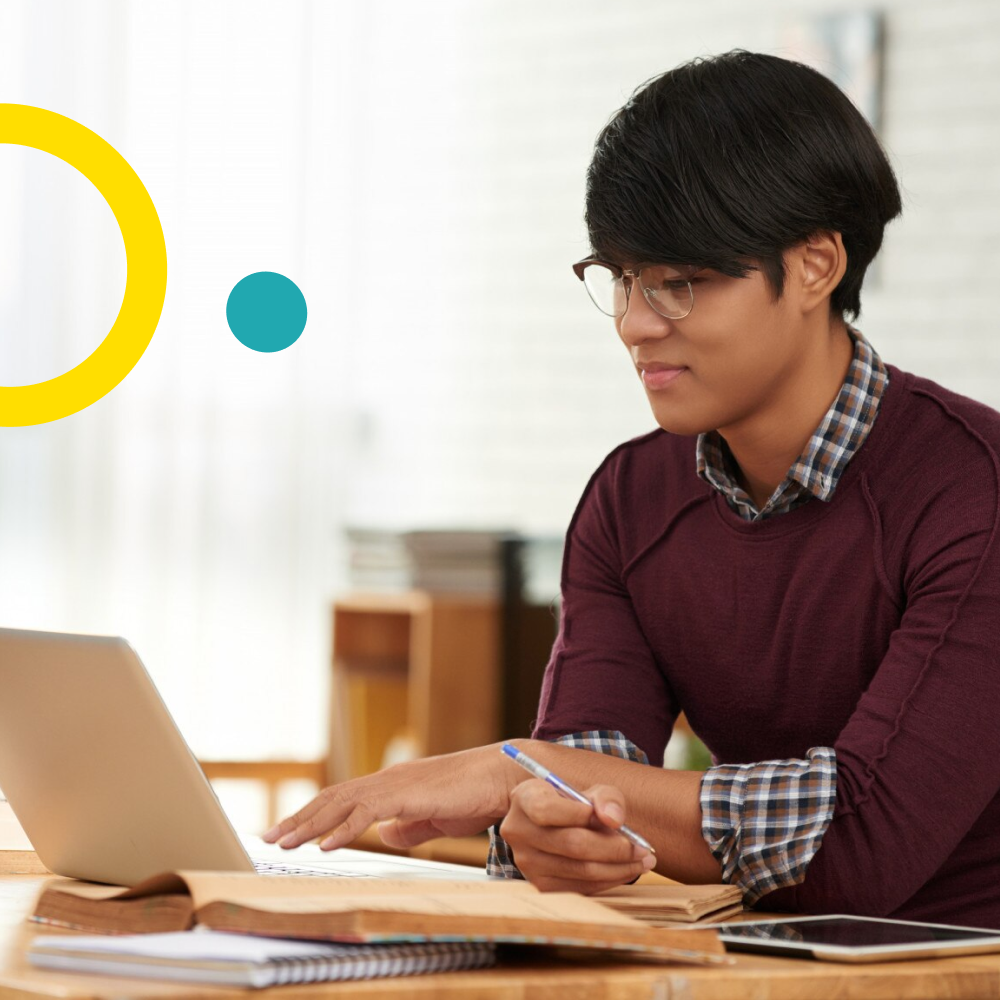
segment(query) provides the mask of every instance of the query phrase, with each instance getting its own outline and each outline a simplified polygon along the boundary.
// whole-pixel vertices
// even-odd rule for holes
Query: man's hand
[[[325,788],[313,801],[266,833],[263,839],[289,849],[321,837],[320,847],[325,850],[346,846],[362,834],[372,824],[378,822],[381,839],[391,847],[408,847],[438,836],[462,836],[480,832],[504,816],[509,807],[510,792],[518,778],[501,756],[499,744],[407,762],[370,775]]]
[[[655,856],[633,844],[616,830],[625,820],[624,797],[618,789],[607,785],[596,785],[582,792],[595,803],[593,808],[565,798],[544,781],[533,779],[521,782],[512,791],[510,809],[500,828],[500,834],[513,849],[515,863],[526,878],[543,891],[572,891],[589,894],[630,882],[655,864]]]

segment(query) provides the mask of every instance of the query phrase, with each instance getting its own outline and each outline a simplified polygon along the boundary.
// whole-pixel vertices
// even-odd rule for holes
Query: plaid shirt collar
[[[760,511],[738,483],[734,471],[734,461],[724,441],[717,431],[700,434],[696,440],[697,474],[722,494],[731,508],[745,520],[755,521],[790,511],[813,498],[829,502],[848,463],[866,439],[874,424],[879,404],[888,382],[888,373],[877,353],[859,332],[848,327],[854,346],[853,359],[840,393],[785,478]]]

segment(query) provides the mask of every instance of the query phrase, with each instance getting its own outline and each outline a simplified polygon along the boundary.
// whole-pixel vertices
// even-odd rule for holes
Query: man
[[[614,320],[661,429],[617,448],[591,479],[568,532],[563,574],[561,626],[544,683],[535,739],[517,744],[595,800],[593,811],[522,775],[492,747],[407,764],[330,790],[271,833],[288,847],[325,833],[324,847],[342,846],[378,819],[385,842],[404,846],[435,835],[471,832],[503,819],[490,862],[496,871],[526,876],[543,888],[593,891],[633,879],[655,860],[614,831],[625,820],[654,844],[657,871],[683,881],[728,881],[741,885],[747,902],[771,910],[838,911],[1000,927],[1000,690],[995,659],[1000,633],[1000,553],[997,546],[1000,414],[885,364],[847,320],[859,314],[861,281],[901,203],[893,172],[868,124],[833,83],[808,68],[771,56],[735,52],[679,67],[643,86],[601,132],[588,176],[587,222],[594,254],[574,267],[597,306]],[[659,768],[674,719],[682,709],[719,763],[701,774]]]

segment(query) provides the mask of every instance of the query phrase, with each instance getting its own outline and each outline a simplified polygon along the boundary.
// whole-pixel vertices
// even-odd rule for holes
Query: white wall
[[[278,2],[170,2],[0,0],[0,100],[36,104],[77,118],[115,144],[145,181],[163,220],[171,268],[166,308],[150,350],[121,387],[86,411],[42,428],[0,429],[0,623],[121,632],[137,644],[198,753],[215,756],[311,755],[322,749],[329,598],[344,582],[341,524],[500,524],[543,533],[561,531],[590,472],[613,445],[653,426],[626,356],[568,268],[588,250],[582,224],[583,176],[596,132],[638,83],[680,61],[738,46],[783,53],[790,26],[806,14],[850,7],[814,0],[705,0],[697,5],[641,0]],[[885,140],[905,190],[905,216],[889,231],[878,286],[867,292],[861,327],[887,359],[1000,407],[1000,348],[995,346],[992,293],[1000,263],[1000,6],[995,0],[888,0]],[[125,260],[110,212],[73,171],[39,153],[0,146],[0,381],[15,384],[67,370],[98,344],[120,300]],[[279,355],[254,355],[234,341],[225,324],[224,301],[236,279],[261,268],[283,271],[302,286],[311,317],[299,344]]]
[[[313,19],[326,15],[308,5],[259,3],[32,2],[0,2],[0,99],[51,109],[82,122],[112,143],[139,173],[158,210],[168,250],[168,291],[161,321],[148,350],[121,386],[86,410],[50,425],[0,430],[0,621],[7,625],[125,634],[137,647],[197,752],[210,757],[319,754],[325,741],[329,600],[344,578],[338,534],[350,447],[344,338],[335,321],[341,286],[327,278],[336,258],[325,237],[338,223],[329,202],[328,164],[338,102],[329,78],[315,82]],[[15,220],[0,240],[19,277],[0,290],[1,379],[11,385],[54,376],[92,352],[110,327],[124,287],[124,250],[110,209],[71,167],[40,151],[0,145],[0,163],[14,183],[0,188],[0,217]],[[227,328],[224,305],[235,281],[258,269],[283,272],[305,289],[311,318],[300,344],[278,355],[257,354],[240,345]]]
[[[379,209],[364,224],[375,245],[392,244],[392,219],[414,218],[410,186],[396,188],[390,180],[400,167],[378,145],[399,117],[434,122],[429,141],[417,141],[407,174],[428,155],[465,174],[445,201],[419,204],[422,219],[443,207],[447,230],[431,232],[427,250],[442,255],[441,277],[453,295],[447,315],[431,314],[386,331],[380,314],[360,313],[356,330],[364,342],[392,340],[392,352],[408,375],[392,406],[374,384],[366,399],[377,427],[362,508],[388,517],[397,512],[392,483],[408,482],[407,515],[446,520],[474,517],[550,531],[563,526],[589,473],[611,446],[652,426],[630,367],[609,323],[593,309],[568,266],[588,249],[581,221],[584,171],[596,132],[638,83],[682,60],[739,47],[786,54],[790,27],[809,14],[863,6],[822,2],[712,0],[699,4],[587,0],[543,5],[508,1],[470,5],[456,67],[407,44],[415,24],[389,16],[393,3],[376,4],[378,46],[367,65],[367,136],[358,153],[372,157]],[[866,293],[860,325],[887,360],[1000,406],[1000,341],[995,334],[993,290],[1000,257],[1000,7],[994,0],[963,0],[945,5],[929,0],[897,0],[881,4],[888,17],[884,138],[904,188],[905,214],[888,232],[878,283]],[[415,83],[400,103],[391,99],[399,58],[419,61],[439,86],[458,75],[462,93],[440,105],[427,84]],[[430,404],[424,372],[435,381]]]

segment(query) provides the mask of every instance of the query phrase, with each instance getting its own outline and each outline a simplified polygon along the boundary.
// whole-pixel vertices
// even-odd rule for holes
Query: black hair
[[[738,278],[760,268],[778,299],[784,288],[783,252],[818,232],[840,232],[848,259],[846,273],[831,297],[831,310],[856,317],[860,310],[860,291],[866,270],[880,248],[885,225],[902,211],[899,189],[889,161],[870,125],[842,91],[822,74],[799,63],[773,56],[739,50],[686,63],[643,84],[600,132],[587,176],[586,221],[594,255],[610,263],[672,263],[709,267]]]

